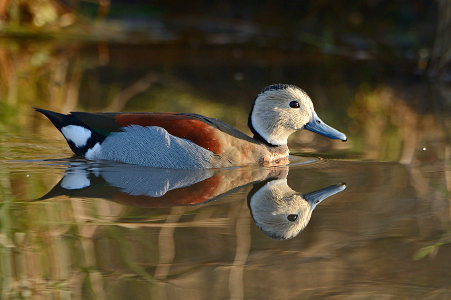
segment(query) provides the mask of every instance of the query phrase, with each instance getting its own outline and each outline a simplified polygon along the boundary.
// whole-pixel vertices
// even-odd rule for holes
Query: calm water
[[[2,298],[103,299],[223,299],[299,299],[313,297],[346,298],[451,298],[451,209],[449,200],[451,184],[449,130],[451,123],[449,88],[427,84],[393,69],[396,62],[352,61],[337,57],[305,56],[280,50],[261,50],[250,47],[204,47],[160,45],[127,46],[123,45],[3,41],[0,51],[0,288]],[[47,120],[33,111],[33,106],[59,111],[170,111],[193,112],[219,118],[246,131],[247,114],[256,93],[266,85],[275,82],[298,84],[310,94],[319,116],[349,137],[348,143],[331,141],[307,132],[292,135],[289,143],[292,155],[290,165],[276,168],[249,167],[223,170],[173,171],[86,161],[74,157],[60,135]]]

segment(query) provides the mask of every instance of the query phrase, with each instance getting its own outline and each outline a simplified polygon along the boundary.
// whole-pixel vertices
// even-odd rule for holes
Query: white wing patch
[[[101,146],[100,143],[96,143],[92,148],[88,149],[88,150],[85,155],[85,158],[90,160],[94,160],[99,154],[101,150]]]
[[[87,142],[91,136],[91,131],[81,126],[73,125],[69,125],[64,127],[63,128],[62,126],[61,131],[66,138],[74,143],[76,147],[80,148],[81,147],[85,146]]]

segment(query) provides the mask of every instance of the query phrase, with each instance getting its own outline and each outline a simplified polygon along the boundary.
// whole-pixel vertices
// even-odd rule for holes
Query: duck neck
[[[261,165],[273,165],[284,164],[288,163],[288,159],[289,151],[288,147],[285,143],[285,145],[275,146],[266,146],[267,153],[266,151],[262,156],[259,161]]]
[[[267,146],[268,149],[272,154],[277,155],[284,156],[288,156],[289,154],[289,149],[287,145],[288,144],[283,144],[285,145],[273,146],[275,145],[269,146]]]
[[[287,144],[288,136],[294,132],[295,130],[288,129],[281,125],[279,121],[269,116],[268,118],[274,122],[265,122],[262,117],[255,115],[255,101],[248,118],[248,125],[251,131],[254,135],[254,139],[255,139],[265,144],[270,147],[275,147],[282,146]]]

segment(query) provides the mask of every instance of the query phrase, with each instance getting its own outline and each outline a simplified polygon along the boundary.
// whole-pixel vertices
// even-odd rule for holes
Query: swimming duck
[[[248,119],[248,125],[254,136],[252,138],[219,120],[191,113],[97,113],[75,112],[66,115],[42,109],[34,108],[48,118],[63,135],[74,153],[89,160],[108,160],[139,165],[163,168],[188,169],[217,168],[252,164],[269,165],[284,164],[288,162],[289,151],[287,145],[288,137],[297,130],[307,129],[332,139],[347,140],[346,135],[325,124],[316,114],[311,100],[307,94],[297,86],[284,84],[275,84],[264,88],[256,97]]]

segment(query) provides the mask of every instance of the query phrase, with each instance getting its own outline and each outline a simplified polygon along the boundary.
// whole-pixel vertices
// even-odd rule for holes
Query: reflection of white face
[[[304,125],[310,121],[314,110],[312,102],[308,95],[302,89],[292,86],[279,89],[270,89],[259,94],[254,104],[251,117],[252,124],[254,128],[265,140],[274,145],[283,145],[287,143],[288,136],[297,130],[302,129]],[[293,100],[298,106],[294,105]]]
[[[260,229],[273,238],[284,239],[289,239],[297,236],[302,229],[307,225],[311,217],[313,207],[297,193],[288,186],[286,179],[277,179],[269,182],[254,194],[250,200],[250,208],[255,222]]]

